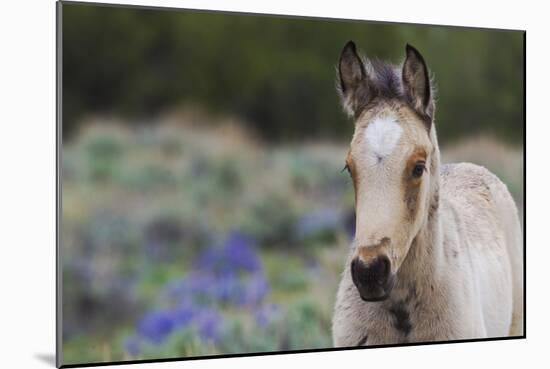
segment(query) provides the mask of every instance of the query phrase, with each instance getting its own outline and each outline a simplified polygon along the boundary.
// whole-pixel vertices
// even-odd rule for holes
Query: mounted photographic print
[[[98,363],[126,363],[455,342],[524,338],[524,188],[525,168],[524,31],[484,29],[84,3],[58,2],[58,292],[57,309],[58,365],[67,367]]]

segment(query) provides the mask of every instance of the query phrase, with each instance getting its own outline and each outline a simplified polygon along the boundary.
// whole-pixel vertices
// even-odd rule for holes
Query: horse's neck
[[[426,223],[412,242],[408,255],[400,269],[406,275],[400,275],[401,278],[408,280],[415,280],[420,281],[433,278],[437,276],[438,272],[441,268],[441,263],[444,262],[441,229],[441,220],[437,211]]]

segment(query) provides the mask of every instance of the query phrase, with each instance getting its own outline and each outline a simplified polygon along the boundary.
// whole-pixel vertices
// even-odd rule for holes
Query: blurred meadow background
[[[436,121],[444,162],[470,161],[488,167],[508,185],[523,216],[523,36],[521,32],[199,12],[107,7],[66,3],[62,5],[63,58],[62,187],[61,234],[63,364],[323,348],[331,347],[331,317],[336,289],[350,240],[354,237],[353,187],[347,173],[341,172],[354,125],[342,113],[335,90],[335,68],[342,46],[351,39],[368,55],[401,63],[407,41],[423,52],[438,87]]]

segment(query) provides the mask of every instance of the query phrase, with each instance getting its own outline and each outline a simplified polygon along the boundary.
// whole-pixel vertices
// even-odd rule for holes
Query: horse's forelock
[[[401,75],[398,67],[392,64],[376,59],[374,59],[369,61],[370,66],[369,73],[371,74],[372,82],[379,97],[386,99],[403,99],[403,91]]]

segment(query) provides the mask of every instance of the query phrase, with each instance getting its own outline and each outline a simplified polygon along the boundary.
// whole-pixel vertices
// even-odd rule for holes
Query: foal
[[[339,92],[345,111],[355,120],[355,129],[346,162],[355,189],[356,233],[337,294],[333,323],[333,339],[335,346],[371,345],[523,335],[523,261],[521,231],[515,203],[505,185],[494,175],[482,167],[466,163],[440,166],[440,156],[434,123],[434,100],[428,69],[422,55],[410,45],[406,45],[406,59],[401,67],[360,58],[353,42],[348,42],[341,53],[338,72]]]

